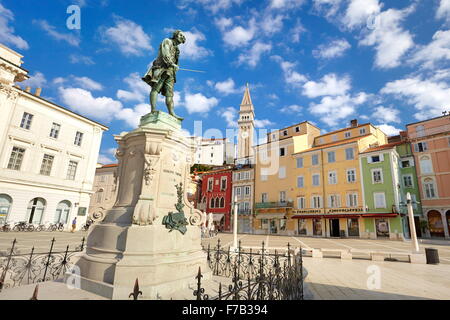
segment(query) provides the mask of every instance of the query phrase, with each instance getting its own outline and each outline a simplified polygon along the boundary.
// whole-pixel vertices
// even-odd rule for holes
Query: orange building
[[[416,165],[423,211],[428,221],[428,227],[431,237],[450,238],[449,234],[450,226],[450,114],[439,117],[410,124],[407,125],[408,138],[411,143],[413,152],[417,166]]]

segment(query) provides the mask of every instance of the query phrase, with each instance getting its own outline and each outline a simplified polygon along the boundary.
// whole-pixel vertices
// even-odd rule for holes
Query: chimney
[[[352,128],[354,128],[358,126],[358,120],[356,119],[354,119],[350,121],[351,127]]]
[[[27,93],[31,92],[31,87],[30,86],[26,86],[25,91],[25,92],[29,92]]]
[[[42,90],[42,88],[37,88],[35,92],[35,96],[40,97]]]

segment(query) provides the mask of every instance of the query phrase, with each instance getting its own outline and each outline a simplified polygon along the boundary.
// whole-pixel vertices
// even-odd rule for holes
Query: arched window
[[[206,204],[206,197],[204,196],[202,200],[203,203]]]
[[[214,203],[214,198],[211,198],[210,203],[210,208],[214,208],[215,202]]]
[[[428,221],[430,233],[432,237],[444,237],[445,235],[443,223],[441,213],[435,210],[432,210],[428,212]]]
[[[46,203],[45,199],[41,198],[33,198],[29,203],[27,211],[27,219],[28,223],[37,224],[41,224],[46,205]]]
[[[100,188],[97,192],[97,200],[96,198],[97,203],[101,203],[102,202],[104,189],[102,188]]]
[[[220,199],[218,198],[216,198],[215,203],[216,208],[219,208],[220,206]]]
[[[427,156],[424,156],[420,158],[420,169],[422,174],[428,174],[433,172],[432,163],[431,159]]]
[[[436,188],[434,180],[430,178],[425,178],[423,184],[423,191],[425,195],[425,198],[430,199],[436,198],[437,196]]]
[[[71,208],[71,204],[69,201],[65,200],[60,202],[57,207],[54,222],[57,223],[61,223],[65,224],[68,222]]]
[[[225,201],[223,197],[220,199],[220,207],[223,208],[225,207]]]
[[[0,225],[4,224],[7,221],[8,215],[10,211],[12,203],[12,198],[8,195],[4,194],[0,194]]]

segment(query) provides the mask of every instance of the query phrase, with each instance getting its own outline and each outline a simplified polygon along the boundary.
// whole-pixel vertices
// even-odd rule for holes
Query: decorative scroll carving
[[[144,158],[145,162],[144,172],[144,176],[145,184],[150,187],[154,177],[154,176],[157,170],[155,168],[156,165],[159,160],[159,158],[152,157],[145,154]]]

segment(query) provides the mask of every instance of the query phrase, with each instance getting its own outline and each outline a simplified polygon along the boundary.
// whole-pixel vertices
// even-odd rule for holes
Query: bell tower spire
[[[237,164],[243,164],[254,163],[253,157],[254,155],[253,149],[254,127],[254,107],[252,102],[250,92],[249,85],[247,82],[244,94],[240,107],[238,124],[239,128],[238,144],[237,157]]]

